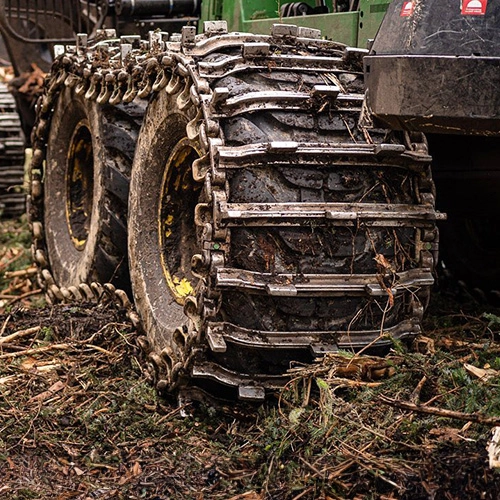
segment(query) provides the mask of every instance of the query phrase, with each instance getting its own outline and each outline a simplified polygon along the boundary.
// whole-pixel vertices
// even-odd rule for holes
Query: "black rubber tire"
[[[24,178],[24,154],[25,156],[24,137],[21,128],[21,124],[19,116],[16,110],[15,100],[11,95],[6,84],[0,82],[0,214],[5,217],[17,217],[21,215],[25,212],[25,194],[23,186]]]
[[[364,274],[377,273],[376,254],[383,254],[400,272],[418,266],[418,257],[415,253],[415,231],[410,228],[374,228],[367,230],[344,227],[328,227],[312,224],[305,227],[281,228],[232,228],[229,267],[269,273],[320,274]],[[259,168],[237,170],[229,180],[231,203],[253,203],[356,202],[362,199],[364,203],[390,203],[417,204],[416,175],[403,168],[368,168],[361,164],[332,169],[330,165],[323,167],[292,166],[285,168],[263,165]],[[250,330],[277,331],[355,331],[374,329],[378,323],[390,328],[408,316],[411,293],[400,295],[389,310],[385,311],[387,298],[349,297],[275,297],[235,290],[222,294],[221,319]],[[339,143],[366,142],[353,115],[340,113],[332,109],[330,115],[305,112],[253,112],[223,122],[225,146],[241,146],[259,142],[288,141],[334,144]],[[260,373],[281,373],[289,367],[290,360],[309,362],[313,359],[310,352],[260,350],[259,354],[239,348],[233,350],[229,344],[227,353],[212,355],[224,366],[237,371]],[[292,74],[278,73],[270,77],[265,74],[243,74],[227,77],[216,85],[239,90],[243,93],[272,90],[293,90],[297,84]],[[370,130],[371,138],[375,143],[400,143],[397,137],[383,130]],[[359,78],[349,83],[352,93],[363,85]]]
[[[121,288],[129,289],[129,283],[126,241],[126,224],[129,177],[139,128],[144,110],[142,103],[119,107],[101,106],[76,94],[73,89],[65,88],[59,96],[52,119],[48,142],[44,190],[44,222],[47,247],[52,273],[58,285],[66,287],[92,281],[110,282]],[[82,209],[79,203],[86,203],[88,207]]]
[[[161,92],[150,102],[139,139],[132,172],[129,206],[129,258],[135,303],[153,349],[169,367],[182,356],[170,355],[183,342],[175,332],[187,331],[188,322],[182,302],[176,300],[165,278],[159,220],[160,203],[165,164],[176,145],[186,137],[185,127],[198,111],[193,105],[181,112],[177,107],[177,96]],[[368,274],[377,273],[376,253],[393,260],[398,272],[418,267],[420,256],[415,245],[414,227],[392,228],[374,228],[369,236],[364,230],[354,234],[347,228],[325,228],[312,224],[305,227],[244,227],[231,229],[231,242],[225,266],[264,273],[294,273],[298,275],[311,273]],[[349,202],[418,204],[418,174],[403,167],[385,166],[382,154],[379,167],[367,168],[362,164],[333,169],[329,166],[278,168],[265,164],[246,169],[237,169],[228,176],[230,203],[256,203]],[[386,311],[387,297],[334,296],[280,297],[232,289],[219,295],[219,311],[213,321],[225,321],[247,329],[270,331],[336,331],[353,332],[392,326],[412,316],[413,291],[403,294],[396,299],[393,307]],[[357,129],[357,113],[341,115],[332,109],[334,117],[307,112],[257,111],[219,120],[226,147],[278,141],[338,143],[366,142],[363,132]],[[311,350],[248,350],[228,343],[227,352],[220,354],[207,350],[207,356],[227,368],[250,374],[282,374],[288,367],[291,360],[312,361]],[[250,73],[224,78],[213,84],[217,87],[228,88],[232,96],[271,90],[296,90],[297,86],[318,84],[318,80],[297,82],[293,74],[281,73],[274,75]],[[177,239],[195,242],[184,247],[178,245],[179,261],[201,251],[203,243],[195,225],[186,218],[184,226],[177,228]],[[203,190],[191,196],[184,209],[192,211],[197,202],[213,198]],[[371,130],[373,142],[399,142],[396,138],[384,131]],[[210,294],[214,285],[204,280],[198,282],[193,277],[192,288],[207,287]],[[360,75],[352,85],[362,87]],[[184,165],[189,174],[191,165]]]
[[[132,287],[136,307],[141,317],[144,329],[152,343],[155,351],[159,352],[164,348],[172,346],[172,338],[177,327],[181,327],[187,323],[181,298],[175,297],[166,280],[160,240],[159,214],[164,176],[172,175],[165,171],[167,160],[178,143],[186,139],[186,125],[194,116],[196,111],[192,106],[186,111],[178,110],[176,102],[177,94],[171,95],[161,91],[149,104],[137,145],[137,152],[133,166],[130,186],[128,231],[129,235],[129,258]],[[193,217],[197,194],[193,193],[185,199],[187,216],[191,218],[189,223],[181,228],[174,226],[173,232],[179,246],[185,246],[182,256],[190,261],[184,264],[184,268],[189,269],[191,256],[195,251],[192,243],[196,238],[196,228]],[[191,163],[186,171],[191,178]],[[198,149],[198,145],[193,142],[192,147]],[[186,246],[186,240],[191,242]]]

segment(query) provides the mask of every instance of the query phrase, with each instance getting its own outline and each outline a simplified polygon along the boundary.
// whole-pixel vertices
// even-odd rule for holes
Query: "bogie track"
[[[16,110],[16,105],[15,100],[9,91],[7,84],[0,83],[0,212],[2,216],[17,217],[25,212],[25,194],[23,185],[24,181],[24,157],[25,153],[24,138],[21,129],[21,124],[19,116]]]
[[[102,106],[114,107],[138,99],[150,99],[132,166],[128,220],[129,262],[135,303],[148,337],[147,348],[159,390],[185,389],[193,384],[242,399],[259,400],[286,381],[286,371],[294,361],[309,362],[329,351],[389,346],[392,338],[404,338],[419,333],[421,317],[432,281],[437,244],[436,217],[429,158],[422,136],[402,136],[359,125],[363,104],[362,51],[321,39],[318,31],[276,24],[270,36],[227,33],[223,22],[211,22],[200,36],[187,26],[178,37],[152,33],[149,40],[134,45],[128,40],[104,39],[93,47],[77,46],[56,61],[40,107],[32,169],[32,224],[35,230],[35,254],[45,286],[53,299],[69,300],[103,291],[99,284],[60,287],[50,269],[50,247],[43,236],[43,209],[42,170],[53,105],[66,92],[77,92]]]

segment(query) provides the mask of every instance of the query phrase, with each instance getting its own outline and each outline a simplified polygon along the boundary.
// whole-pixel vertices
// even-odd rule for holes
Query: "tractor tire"
[[[191,163],[198,157],[199,145],[186,137],[186,125],[194,117],[192,108],[187,112],[176,109],[176,96],[161,92],[149,105],[137,146],[137,153],[132,171],[129,204],[129,255],[131,279],[136,307],[142,319],[143,325],[157,352],[171,345],[176,328],[184,326],[188,319],[184,314],[185,297],[193,294],[194,278],[191,272],[191,256],[197,252],[196,226],[194,222],[194,212],[202,186],[194,182],[191,176]],[[168,215],[161,214],[169,209]]]
[[[19,116],[16,110],[15,100],[9,91],[7,85],[0,83],[0,214],[4,217],[17,217],[21,215],[25,212],[25,194],[23,186],[24,180],[24,155],[25,157],[24,138],[21,128],[21,124]]]
[[[197,71],[209,73],[212,64],[216,74],[232,56],[230,47],[225,53],[210,52],[210,56],[187,76],[184,69],[172,70],[172,85],[152,96],[138,141],[131,178],[128,233],[131,279],[135,304],[147,335],[159,390],[170,390],[186,382],[230,398],[261,400],[267,390],[282,385],[291,362],[312,362],[315,357],[339,348],[357,351],[369,345],[386,350],[394,338],[403,338],[418,334],[420,317],[427,302],[434,262],[431,251],[437,244],[432,182],[425,144],[405,146],[392,132],[358,127],[362,86],[362,72],[349,73],[348,64],[330,78],[341,87],[324,86],[325,77],[308,68],[275,71],[249,68],[227,72],[209,81],[217,96],[201,111],[198,102]],[[377,220],[376,212],[384,219],[391,210],[390,221]],[[323,99],[314,97],[315,91],[327,93]],[[339,101],[328,99],[341,90]],[[397,281],[399,292],[390,292]]]
[[[48,143],[44,188],[44,216],[45,238],[52,274],[58,286],[67,287],[94,281],[112,283],[120,288],[129,289],[128,265],[126,255],[126,221],[129,177],[139,127],[144,107],[142,103],[116,107],[99,106],[96,102],[86,99],[70,88],[64,88],[59,96],[51,121]]]

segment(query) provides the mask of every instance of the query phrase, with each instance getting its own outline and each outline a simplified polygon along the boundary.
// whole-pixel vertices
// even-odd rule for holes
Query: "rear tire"
[[[65,88],[60,95],[52,118],[48,144],[44,191],[44,223],[46,230],[46,242],[52,273],[58,285],[66,287],[92,281],[111,282],[121,288],[129,289],[128,267],[126,256],[126,213],[130,168],[134,151],[138,125],[142,116],[143,106],[131,105],[133,117],[129,117],[125,108],[101,107],[96,103],[78,95],[73,89]],[[124,126],[119,119],[125,120]]]

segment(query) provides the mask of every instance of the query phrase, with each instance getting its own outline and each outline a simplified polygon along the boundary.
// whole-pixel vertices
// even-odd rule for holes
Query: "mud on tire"
[[[129,288],[128,265],[126,255],[126,220],[129,176],[139,126],[145,106],[141,103],[120,107],[102,106],[76,93],[74,89],[64,88],[59,96],[51,122],[48,143],[44,189],[44,223],[46,243],[52,273],[57,284],[64,287],[73,286],[90,281],[109,282],[123,288]]]
[[[173,340],[176,329],[187,323],[184,311],[186,296],[193,295],[194,277],[191,272],[191,256],[196,253],[197,241],[194,211],[200,195],[201,184],[193,182],[190,165],[199,156],[200,146],[196,141],[190,141],[186,135],[186,125],[196,114],[193,109],[182,110],[177,107],[177,94],[171,95],[164,91],[157,95],[149,105],[137,146],[137,152],[132,172],[129,208],[129,251],[130,267],[135,303],[141,315],[144,328],[152,342],[155,350],[172,349],[175,344]]]
[[[59,285],[76,280],[107,279],[119,266],[121,230],[112,228],[112,221],[124,221],[128,163],[116,160],[117,139],[127,128],[129,109],[122,120],[120,103],[148,97],[149,103],[136,149],[131,177],[128,223],[129,261],[135,302],[149,341],[144,342],[159,390],[187,389],[193,394],[194,386],[233,398],[259,400],[288,380],[287,370],[294,361],[307,361],[339,349],[359,350],[369,346],[388,347],[392,340],[417,334],[433,276],[437,239],[434,191],[425,141],[420,137],[400,136],[358,125],[363,103],[362,52],[322,39],[316,30],[276,25],[271,36],[228,33],[223,22],[208,23],[206,33],[196,36],[192,27],[185,27],[182,36],[165,40],[163,34],[151,34],[149,42],[127,47],[125,60],[119,43],[112,38],[84,51],[72,51],[56,62],[56,73],[41,101],[32,166],[32,222],[35,239],[34,254],[50,292],[63,297],[80,294],[51,285],[47,249]],[[45,141],[57,138],[60,146],[48,152],[44,216],[40,200]],[[46,136],[55,94],[61,92],[50,134]],[[49,225],[45,248],[42,219]],[[104,73],[99,72],[99,62],[109,65]],[[95,100],[115,106],[96,107]],[[50,207],[51,200],[59,200],[57,210]],[[105,123],[121,133],[111,134]],[[77,91],[85,92],[87,100],[77,96]]]

